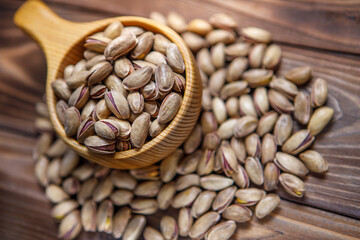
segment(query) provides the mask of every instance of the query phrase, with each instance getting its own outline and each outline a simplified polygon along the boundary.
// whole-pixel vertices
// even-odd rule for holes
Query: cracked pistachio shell
[[[297,121],[302,124],[307,124],[310,119],[311,113],[312,113],[312,109],[310,99],[310,97],[308,93],[304,91],[300,91],[296,97],[295,96],[294,105],[294,116]]]
[[[234,172],[231,176],[235,183],[239,188],[248,188],[250,184],[250,181],[248,176],[244,168],[239,164],[237,166],[237,171]]]
[[[214,45],[218,43],[230,44],[234,42],[236,37],[234,32],[231,30],[215,29],[208,33],[205,38],[209,43],[210,45]]]
[[[186,86],[186,82],[185,78],[181,74],[175,73],[174,74],[174,81],[173,90],[180,93],[184,91]]]
[[[51,86],[55,94],[58,98],[66,101],[70,98],[71,92],[70,88],[68,87],[67,82],[61,79],[57,79],[51,83]]]
[[[102,61],[104,62],[100,62],[95,65],[89,70],[90,74],[87,79],[88,79],[88,85],[91,86],[96,84],[100,82],[110,75],[109,74],[113,71],[113,67],[112,64],[106,61]]]
[[[94,51],[99,53],[103,53],[106,48],[111,40],[111,39],[104,36],[102,36],[98,34],[94,34],[94,35],[87,37],[85,41],[84,46],[86,49]]]
[[[90,90],[90,97],[93,99],[102,99],[104,96],[104,94],[106,90],[107,89],[105,85],[100,84],[93,86]]]
[[[101,99],[95,106],[91,115],[93,120],[98,121],[96,120],[104,119],[108,118],[111,113],[111,112],[107,106],[106,103],[105,99]]]
[[[171,182],[164,184],[160,189],[157,195],[157,200],[159,208],[159,209],[164,210],[168,209],[172,201],[174,196],[176,193],[175,183],[174,182]]]
[[[121,238],[122,237],[131,218],[131,211],[129,207],[122,207],[114,214],[113,221],[113,237],[117,238]]]
[[[262,166],[258,158],[252,157],[248,157],[246,160],[245,164],[244,166],[248,176],[253,183],[257,185],[262,185],[264,181],[264,175]]]
[[[73,177],[68,177],[70,178],[67,178],[63,181],[62,186],[63,190],[67,193],[71,195],[73,195],[79,192],[80,188],[80,184],[79,180]]]
[[[307,175],[309,171],[307,167],[297,158],[289,154],[281,152],[277,152],[275,156],[274,163],[282,170],[286,172],[291,173],[298,176],[303,176]]]
[[[147,101],[145,102],[144,103],[144,112],[146,112],[150,114],[152,118],[153,117],[157,117],[159,112],[160,104],[159,106],[158,102],[154,101]]]
[[[129,52],[135,47],[138,42],[138,41],[135,35],[131,31],[127,30],[123,30],[120,36],[110,41],[108,45],[106,47],[104,51],[104,54],[107,60],[111,61],[115,60],[120,57],[125,55]]]
[[[235,192],[237,189],[237,187],[235,186],[231,186],[219,192],[212,203],[212,208],[215,212],[216,211],[221,214],[229,205],[233,200]]]
[[[245,189],[240,189],[235,192],[236,200],[236,202],[244,206],[251,206],[256,205],[259,201],[265,197],[266,193],[264,190],[256,188],[247,188]]]
[[[79,126],[80,126],[81,117],[79,112],[77,108],[75,107],[69,107],[65,112],[65,122],[64,126],[66,135],[70,137],[76,134]]]
[[[237,125],[234,129],[234,136],[237,138],[245,137],[246,136],[253,132],[254,132],[257,127],[258,120],[254,116],[248,115],[245,116],[240,118]]]
[[[261,219],[267,216],[268,215],[277,208],[280,203],[280,197],[276,194],[268,194],[258,203],[255,209],[255,214],[258,219]]]
[[[299,155],[299,157],[305,164],[309,169],[311,171],[318,173],[322,173],[327,171],[328,169],[328,164],[326,160],[321,155],[321,154],[313,150],[307,150]]]
[[[172,92],[166,96],[162,102],[162,103],[159,110],[158,118],[157,118],[159,123],[162,124],[170,122],[176,115],[181,106],[182,98],[178,93]]]
[[[228,82],[233,82],[240,79],[242,75],[248,66],[248,59],[244,57],[238,57],[231,61],[232,62],[228,65],[227,72],[227,76],[226,78]]]
[[[115,152],[115,140],[105,139],[98,136],[91,136],[87,138],[86,138],[84,142],[84,144],[88,149],[90,151],[95,153],[104,154],[111,154]]]
[[[311,135],[315,135],[314,136],[318,134],[323,130],[333,117],[334,115],[334,111],[332,108],[323,106],[317,109],[316,109],[311,117],[307,127]]]
[[[292,82],[283,78],[274,77],[270,83],[270,85],[269,83],[270,88],[274,89],[280,92],[286,97],[290,100],[293,101],[296,96],[299,92],[299,91],[296,85]]]
[[[264,173],[264,188],[266,191],[270,191],[275,190],[279,181],[280,171],[278,167],[272,162],[268,162],[265,166]]]
[[[220,148],[218,149],[220,156],[220,160],[222,168],[226,176],[230,177],[236,170],[237,172],[237,167],[238,163],[237,158],[235,153],[231,147],[228,141],[222,141]]]
[[[120,130],[115,121],[108,119],[98,120],[94,125],[96,134],[100,137],[102,137],[108,139],[114,139],[118,137],[120,133]]]
[[[114,71],[117,76],[123,79],[127,77],[128,75],[132,74],[135,70],[133,65],[129,59],[124,56],[125,57],[121,57],[114,62]],[[122,87],[122,82],[119,80],[121,79],[110,79],[106,81],[105,82],[105,83],[111,91],[113,87],[114,88]],[[120,83],[120,84],[118,83],[119,81]],[[106,82],[108,81],[109,83]]]
[[[58,238],[65,239],[75,239],[81,231],[82,229],[80,215],[80,211],[78,210],[74,210],[62,219],[58,229]]]
[[[191,32],[185,32],[181,34],[181,36],[185,42],[187,46],[191,49],[192,52],[197,52],[201,49],[205,47],[208,47],[208,43],[203,37],[198,34]]]
[[[86,103],[88,100],[90,96],[89,91],[89,87],[83,86],[81,86],[75,90],[71,95],[68,103],[69,107],[73,106],[77,108],[77,109],[81,109]]]
[[[131,219],[127,225],[127,226],[123,235],[123,240],[135,240],[139,238],[142,232],[146,225],[146,219],[145,217],[140,215],[136,215]]]
[[[233,204],[228,207],[225,210],[222,214],[222,217],[226,219],[234,221],[239,223],[246,222],[250,221],[252,217],[252,211],[248,208],[247,207],[240,204]]]
[[[215,71],[215,67],[212,62],[211,60],[211,56],[209,51],[207,48],[203,48],[197,53],[196,57],[196,61],[199,67],[203,72],[209,76]]]
[[[173,43],[169,43],[167,46],[166,53],[167,62],[168,64],[174,72],[182,74],[185,70],[185,65],[182,54],[181,53],[177,45]]]
[[[273,44],[272,44],[267,47],[264,55],[262,61],[262,65],[267,69],[275,69],[279,67],[281,60],[282,55],[282,51],[279,45]]]
[[[279,180],[285,191],[292,196],[300,198],[304,196],[303,195],[306,189],[306,187],[304,183],[301,179],[294,175],[287,173],[282,173],[279,178]]]
[[[296,132],[286,141],[282,147],[282,151],[291,154],[296,155],[308,148],[312,143],[315,139],[315,137],[311,135],[309,131],[305,129],[303,129]]]
[[[268,98],[267,89],[264,87],[259,87],[255,89],[253,96],[253,100],[256,111],[259,116],[263,115],[269,111],[269,102]]]
[[[148,133],[150,125],[150,116],[147,112],[143,113],[136,118],[132,125],[132,129],[130,133],[130,140],[134,147],[139,148],[141,148],[144,144],[148,135]]]
[[[280,114],[283,113],[289,114],[294,111],[294,105],[280,92],[276,90],[272,89],[271,88],[268,92],[268,96],[271,107]]]
[[[246,27],[241,29],[241,34],[245,39],[250,41],[252,42],[269,43],[272,39],[271,33],[268,31],[260,28],[254,27]]]
[[[285,73],[285,78],[289,80],[299,86],[304,84],[310,80],[312,73],[311,68],[307,66],[302,66],[304,67],[300,67],[294,68]]]
[[[270,82],[273,76],[273,72],[272,70],[260,69],[252,69],[245,71],[243,74],[243,79],[248,82],[249,87],[253,88],[263,86],[267,86]]]
[[[204,149],[203,152],[198,164],[197,169],[197,174],[201,175],[205,175],[209,174],[214,170],[215,158],[215,151],[208,149]]]
[[[114,126],[116,126],[119,130],[120,134],[119,132],[118,138],[121,140],[128,140],[130,136],[131,129],[131,125],[128,121],[120,119],[116,117],[112,116],[110,116],[109,119],[110,120],[113,122]]]
[[[213,28],[209,22],[205,20],[196,18],[196,19],[191,20],[188,25],[187,28],[188,31],[196,33],[200,35],[204,36],[208,33],[213,30]]]
[[[144,33],[137,38],[138,40],[138,42],[136,46],[130,53],[130,57],[133,59],[140,59],[144,58],[146,54],[150,51],[153,45],[154,39],[154,35],[153,33],[148,31]]]
[[[221,218],[219,214],[213,211],[211,211],[203,215],[195,221],[189,232],[189,237],[198,239],[202,238],[211,227],[217,223],[220,219]]]
[[[112,91],[107,91],[105,94],[105,99],[106,105],[111,112],[117,117],[121,119],[125,119],[129,118],[130,114],[130,110],[129,105],[127,100],[120,92],[115,90],[110,90]]]
[[[259,43],[261,44],[255,44],[250,50],[248,58],[249,60],[249,64],[251,67],[252,68],[260,68],[262,64],[262,62],[265,52],[267,46],[265,44]]]
[[[194,218],[198,218],[199,217],[208,211],[211,207],[211,205],[216,196],[216,193],[212,191],[204,191],[200,193],[194,202],[191,207],[191,213]]]
[[[311,96],[311,102],[314,107],[318,107],[322,106],[326,102],[328,95],[328,89],[327,84],[325,80],[321,78],[317,78],[314,83],[312,87]]]
[[[278,118],[278,114],[274,111],[270,111],[262,116],[258,122],[257,133],[261,137],[268,133],[272,131],[275,124]]]

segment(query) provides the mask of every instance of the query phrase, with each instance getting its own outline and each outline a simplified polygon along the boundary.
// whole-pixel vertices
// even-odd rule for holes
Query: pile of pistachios
[[[178,47],[162,34],[155,34],[142,28],[134,26],[125,27],[118,21],[112,23],[104,30],[86,38],[84,45],[85,49],[84,58],[75,64],[65,67],[63,79],[57,79],[52,84],[53,91],[58,98],[56,109],[57,115],[65,130],[67,136],[76,138],[79,143],[83,144],[92,152],[103,154],[110,154],[116,151],[124,151],[134,148],[141,148],[147,140],[154,138],[162,132],[176,115],[181,105],[186,82],[184,76],[185,66],[183,58]]]
[[[72,240],[83,230],[104,232],[125,240],[142,238],[146,240],[187,238],[196,239],[220,240],[230,239],[237,229],[237,225],[255,218],[262,219],[272,213],[280,203],[280,198],[276,193],[279,183],[286,192],[295,197],[303,197],[306,187],[302,178],[310,172],[322,173],[328,170],[327,161],[317,152],[309,149],[315,138],[325,127],[334,115],[333,109],[324,105],[327,100],[328,90],[326,81],[319,78],[315,80],[309,92],[302,87],[311,79],[311,69],[306,66],[298,67],[287,72],[283,78],[274,75],[281,62],[281,49],[277,44],[271,44],[271,35],[268,31],[253,27],[244,28],[237,32],[237,23],[229,16],[222,13],[211,16],[209,20],[194,19],[187,24],[183,17],[173,12],[166,17],[154,11],[150,17],[168,25],[181,34],[187,44],[196,56],[203,82],[202,113],[198,123],[183,145],[159,163],[149,167],[125,171],[113,170],[87,161],[79,156],[54,135],[45,103],[39,103],[36,108],[41,117],[36,120],[36,126],[41,133],[34,151],[35,175],[40,184],[45,187],[48,199],[55,204],[51,215],[60,223],[58,237]],[[162,215],[157,229],[147,226],[146,216],[171,208],[178,209],[176,216]]]

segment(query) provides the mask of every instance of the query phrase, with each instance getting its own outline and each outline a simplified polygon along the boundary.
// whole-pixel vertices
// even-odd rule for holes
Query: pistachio
[[[145,66],[127,76],[123,81],[123,87],[127,90],[135,90],[141,88],[147,84],[150,80],[153,73],[153,69],[149,66]]]
[[[320,133],[326,126],[332,118],[334,114],[334,110],[332,108],[324,106],[317,109],[316,109],[311,117],[307,127],[311,135],[315,135],[314,136]]]
[[[246,157],[246,150],[245,145],[242,139],[238,139],[234,137],[232,137],[230,143],[233,150],[237,158],[240,163],[245,163]]]
[[[187,30],[187,25],[186,21],[183,16],[173,11],[171,11],[170,13],[169,11],[167,18],[167,22],[168,26],[176,31],[176,32],[181,33]]]
[[[113,67],[112,64],[106,61],[102,61],[104,62],[100,62],[95,65],[89,70],[90,74],[88,77],[88,85],[92,86],[100,82],[110,75],[109,74],[113,71]]]
[[[210,89],[207,87],[203,89],[202,94],[202,109],[205,111],[211,111],[212,109],[212,99]]]
[[[237,98],[235,97],[231,97],[226,100],[225,105],[227,113],[227,115],[231,118],[235,118],[239,117],[239,102]]]
[[[247,42],[237,42],[226,46],[225,51],[226,56],[231,60],[237,57],[243,57],[247,56],[251,46],[251,44]]]
[[[84,142],[84,145],[89,149],[87,150],[91,151],[95,153],[106,154],[111,154],[115,152],[115,140],[105,139],[98,136],[91,136],[87,138],[86,138]]]
[[[49,164],[49,162],[48,158],[42,155],[43,156],[40,156],[35,165],[34,170],[35,176],[38,182],[43,186],[47,186],[49,182],[49,181],[47,173]]]
[[[270,42],[272,38],[271,33],[266,30],[260,28],[254,27],[246,27],[241,29],[241,33],[244,38],[252,42],[268,43]]]
[[[249,55],[248,57],[251,68],[260,68],[262,64],[262,63],[266,48],[267,48],[266,44],[261,43],[259,44],[255,44],[250,50]]]
[[[121,57],[114,62],[114,71],[117,76],[123,79],[135,71],[134,68],[134,67],[129,59],[124,56],[122,57]],[[116,88],[117,88],[119,84],[114,84],[115,78],[114,80],[108,79],[110,80],[106,80],[105,83],[108,87],[108,88],[112,88],[110,89],[111,91],[113,87]],[[120,81],[116,79],[118,83]],[[108,85],[106,81],[110,82],[108,83]],[[121,86],[123,85],[121,84],[120,84]]]
[[[93,200],[89,200],[85,202],[81,209],[81,222],[83,227],[86,232],[95,232],[96,230],[96,214],[97,208],[96,204]]]
[[[57,157],[61,157],[65,152],[67,150],[67,146],[60,138],[56,140],[55,140],[47,150],[46,153],[47,156],[51,158]]]
[[[124,27],[120,21],[114,21],[108,25],[104,31],[104,36],[109,38],[112,39],[116,38],[116,37],[120,36],[121,33]]]
[[[141,27],[137,26],[127,26],[123,29],[126,31],[128,31],[132,33],[137,37],[143,34],[144,32],[145,34],[145,29]]]
[[[97,178],[91,178],[87,180],[81,185],[79,193],[77,195],[77,200],[80,204],[84,204],[85,201],[92,196],[92,193],[94,189],[98,182]]]
[[[185,65],[182,54],[181,53],[177,45],[173,43],[169,43],[167,46],[166,52],[167,62],[168,64],[174,72],[179,73],[183,73],[185,70]]]
[[[58,98],[66,101],[70,98],[71,92],[67,84],[64,80],[60,79],[57,79],[51,83],[52,88],[55,94]]]
[[[147,167],[130,170],[130,174],[135,178],[139,180],[155,180],[159,179],[159,166],[151,166]]]
[[[159,52],[165,55],[166,55],[166,50],[169,43],[171,43],[170,40],[163,35],[161,34],[155,34],[155,37],[153,47],[154,50]]]
[[[101,54],[94,56],[94,57],[87,61],[85,65],[86,67],[86,69],[90,69],[97,64],[97,63],[106,61],[106,59],[104,55],[102,54]]]
[[[128,190],[123,190],[119,189],[121,190],[117,190],[111,193],[110,198],[114,204],[114,205],[119,206],[121,206],[126,205],[131,203],[133,197],[133,193]]]
[[[162,234],[157,230],[154,228],[147,226],[145,229],[143,234],[144,240],[164,240],[164,238]]]
[[[214,191],[218,191],[226,188],[232,185],[233,184],[233,180],[221,175],[212,174],[207,176],[201,177],[200,182],[201,185],[203,189]]]
[[[175,208],[179,208],[187,206],[193,203],[193,202],[201,191],[201,189],[197,187],[193,186],[181,192],[176,195],[175,196],[171,204],[172,207]]]
[[[272,111],[270,111],[262,116],[258,122],[257,133],[261,137],[268,133],[272,131],[275,124],[278,118],[278,114],[276,112]]]
[[[118,137],[120,133],[120,130],[117,124],[114,120],[107,119],[103,119],[96,122],[94,126],[95,127],[95,131],[98,136],[108,139],[114,139]]]
[[[89,60],[94,57],[101,54],[102,53],[97,52],[87,49],[84,51],[84,58],[87,60]]]
[[[312,106],[316,107],[320,107],[321,106],[326,102],[328,94],[328,88],[325,80],[321,78],[317,78],[314,83],[312,88],[311,95],[311,100]]]
[[[243,79],[248,82],[249,87],[253,88],[256,87],[267,86],[270,82],[273,76],[273,72],[272,70],[260,69],[252,69],[245,71],[243,74]]]
[[[134,199],[130,204],[130,206],[132,210],[133,213],[144,215],[151,215],[155,213],[158,209],[158,205],[156,200],[154,199]]]
[[[107,106],[105,99],[101,99],[96,105],[91,115],[93,120],[97,121],[101,119],[106,119],[111,113],[111,112]]]
[[[92,176],[94,172],[94,168],[91,164],[85,163],[75,169],[72,173],[72,177],[73,176],[79,180],[82,181],[84,181],[88,179]]]
[[[200,121],[203,133],[205,135],[211,132],[213,132],[217,130],[217,124],[216,119],[213,113],[211,112],[202,112]]]
[[[216,193],[212,191],[204,191],[200,193],[194,202],[191,207],[191,213],[194,218],[198,218],[199,217],[208,211],[211,207],[211,205],[216,196]]]
[[[140,215],[137,215],[133,217],[127,225],[127,226],[123,235],[123,239],[126,240],[135,240],[139,238],[142,232],[145,227],[146,223],[146,219],[145,217]]]
[[[56,185],[52,184],[48,186],[47,186],[45,191],[46,193],[47,198],[53,203],[58,203],[69,198],[69,195],[60,187]]]
[[[136,114],[142,113],[142,112],[144,108],[144,98],[142,94],[136,91],[134,92],[130,92],[127,97],[127,100],[129,104],[131,111]]]
[[[220,216],[218,213],[211,211],[203,215],[195,221],[189,232],[189,237],[194,238],[200,239],[201,238],[205,235],[208,230],[220,220]]]
[[[250,115],[256,117],[257,117],[257,113],[252,99],[250,95],[246,94],[245,95],[241,95],[239,99],[239,105],[240,115],[244,116],[245,115]]]
[[[238,163],[237,158],[228,141],[223,141],[221,144],[220,148],[218,150],[220,155],[220,159],[223,171],[224,171],[225,175],[229,177],[236,171],[237,171],[237,167]]]
[[[321,155],[321,154],[313,150],[307,150],[299,155],[299,157],[305,164],[309,170],[318,173],[322,173],[327,171],[328,169],[328,164],[326,160]]]
[[[96,52],[103,53],[108,45],[110,43],[111,39],[103,36],[97,35],[93,35],[91,36],[86,38],[84,45],[84,47],[88,49]]]
[[[303,195],[305,191],[306,188],[304,182],[299,178],[291,174],[287,173],[282,173],[279,178],[279,180],[285,191],[292,196],[300,198],[304,196]]]
[[[166,56],[159,52],[155,51],[151,51],[146,55],[144,59],[145,61],[150,63],[154,65],[155,67],[160,65],[163,64],[167,65],[167,61]]]
[[[188,47],[194,52],[198,52],[201,49],[208,46],[208,42],[201,36],[195,33],[191,32],[185,32],[181,34],[181,36],[185,42]]]
[[[79,109],[81,109],[85,104],[88,100],[90,95],[89,92],[89,88],[85,86],[81,86],[75,90],[71,95],[68,103],[70,107],[73,106]]]
[[[36,160],[42,155],[45,154],[51,145],[53,136],[49,133],[42,133],[38,138],[36,141],[35,147],[33,151],[33,159]]]
[[[238,57],[233,60],[232,60],[227,69],[227,81],[229,82],[233,82],[240,79],[240,78],[248,66],[248,59],[243,57]]]
[[[263,137],[262,141],[261,150],[261,160],[262,164],[264,164],[273,160],[274,159],[277,148],[274,136],[268,133]]]
[[[52,125],[49,119],[48,118],[38,117],[35,121],[35,128],[40,132],[53,132],[54,130]]]
[[[135,34],[130,31],[126,30],[123,30],[120,36],[112,40],[109,43],[106,47],[104,51],[104,54],[107,60],[112,61],[113,61],[122,56],[123,56],[129,52],[137,45],[138,41],[138,40],[135,35]]]
[[[112,192],[114,187],[110,179],[111,178],[105,178],[105,179],[99,182],[96,186],[94,190],[93,189],[92,197],[95,202],[100,202],[107,198]]]
[[[126,172],[122,171],[114,171],[109,177],[114,186],[121,189],[134,190],[137,184],[137,183],[136,179]]]
[[[285,78],[289,80],[299,86],[304,84],[310,80],[312,74],[311,72],[311,68],[307,66],[302,66],[304,67],[300,67],[294,68],[289,71],[285,73]]]
[[[257,204],[257,202],[258,202],[265,197],[266,193],[265,191],[257,188],[248,188],[244,189],[240,189],[235,192],[236,200],[236,202],[244,206],[252,206]]]
[[[235,19],[232,18],[232,17],[225,13],[216,13],[211,16],[209,20],[210,24],[214,26],[216,28],[229,29],[233,29],[237,28],[238,25]]]
[[[153,138],[154,138],[160,134],[167,126],[166,124],[160,124],[156,118],[150,125],[149,131],[149,135]]]
[[[261,144],[259,135],[255,133],[253,133],[245,137],[245,144],[246,152],[247,152],[249,156],[259,158],[260,160],[261,154]]]
[[[113,233],[112,232],[113,226],[113,217],[114,207],[111,201],[109,200],[104,200],[100,205],[97,211],[96,216],[96,222],[97,230],[100,232],[105,232],[109,234]]]
[[[252,182],[257,185],[262,185],[264,181],[264,176],[262,166],[258,158],[254,157],[248,157],[246,161],[244,166],[247,173],[251,181]]]
[[[130,140],[134,147],[139,148],[141,148],[144,144],[148,135],[149,128],[150,126],[150,115],[147,113],[145,112],[136,118],[132,125],[132,129],[130,135]]]
[[[293,101],[295,97],[299,92],[299,91],[296,85],[292,82],[283,78],[280,78],[274,77],[270,83],[269,84],[270,88],[277,90],[290,100]]]
[[[271,89],[268,92],[268,96],[270,104],[274,110],[281,114],[282,113],[290,114],[293,110],[294,112],[294,106],[281,92]]]
[[[69,65],[65,67],[64,70],[64,79],[65,79],[69,78],[72,74],[74,70],[75,66],[73,65]]]
[[[253,96],[254,105],[258,115],[262,115],[268,112],[269,110],[269,102],[268,98],[267,89],[264,87],[259,87],[255,89]]]
[[[303,176],[307,175],[309,171],[308,169],[300,160],[293,156],[289,154],[281,152],[277,152],[275,157],[274,162],[280,169],[286,172],[291,173],[298,176]]]
[[[70,195],[73,195],[79,192],[80,188],[80,184],[79,180],[73,177],[69,177],[64,180],[62,186],[63,190]]]
[[[216,68],[220,68],[224,67],[225,63],[225,44],[221,42],[213,46],[211,50],[211,58],[213,63]]]
[[[214,115],[216,119],[219,124],[223,123],[227,118],[227,115],[224,101],[218,97],[214,97],[212,100],[212,107]]]
[[[208,33],[213,30],[213,28],[210,23],[205,20],[201,19],[194,19],[190,21],[187,27],[187,29],[188,31],[196,33],[200,35],[204,36]]]
[[[302,124],[307,124],[310,119],[311,114],[312,110],[311,106],[310,97],[308,93],[304,91],[300,91],[296,97],[295,96],[294,107],[294,116],[296,120]]]
[[[65,132],[67,136],[71,136],[75,135],[77,131],[80,124],[81,119],[80,114],[77,108],[75,107],[69,107],[65,112],[65,125],[64,123]]]
[[[228,84],[227,84],[221,89],[220,93],[220,97],[225,100],[226,99],[229,97],[232,97],[243,96],[243,94],[249,93],[250,89],[248,88],[247,87],[247,82],[243,81],[235,81],[237,82],[232,82]]]
[[[230,44],[234,42],[235,40],[235,33],[232,31],[230,30],[216,29],[214,30],[213,30],[206,35],[206,39],[209,43],[210,45],[214,45],[221,42],[225,44]]]
[[[209,230],[205,236],[205,239],[208,240],[223,239],[225,240],[230,239],[236,230],[236,224],[235,222],[230,220],[231,221],[225,221],[218,224],[213,227]]]
[[[211,56],[209,51],[207,48],[203,48],[197,53],[196,57],[196,61],[200,69],[209,76],[215,71],[215,67],[212,62],[211,60]]]
[[[235,192],[238,189],[234,186],[231,186],[219,192],[214,200],[212,204],[212,209],[220,214],[226,209],[233,200]]]
[[[151,12],[149,17],[154,20],[162,24],[166,25],[167,23],[166,17],[162,14],[160,12],[154,11],[152,12]],[[150,237],[149,239],[145,239],[147,240],[151,239]]]
[[[179,210],[178,218],[179,234],[179,235],[183,237],[187,237],[190,230],[192,226],[193,222],[193,218],[192,218],[190,209],[184,207]]]
[[[239,188],[248,188],[250,184],[250,181],[248,175],[243,167],[239,164],[237,166],[237,170],[233,172],[232,176],[231,176],[235,183]]]
[[[56,104],[56,114],[58,117],[60,122],[64,127],[65,123],[65,114],[66,110],[68,107],[67,103],[63,100],[59,100]],[[85,107],[84,108],[85,110]]]
[[[148,100],[152,100],[157,99],[160,95],[159,90],[155,82],[153,81],[149,81],[145,86],[141,88],[141,92],[145,99]]]
[[[164,64],[159,64],[161,65],[158,65],[155,71],[155,77],[156,85],[161,93],[166,93],[170,91],[173,87],[174,83],[174,74],[170,67],[168,65]]]
[[[155,197],[159,191],[162,184],[161,181],[153,180],[149,180],[151,181],[145,181],[138,184],[134,191],[134,194],[139,197]]]
[[[210,76],[209,83],[209,87],[210,91],[213,96],[219,96],[220,91],[223,87],[225,83],[226,79],[226,69],[224,68],[222,68],[217,70]]]
[[[194,152],[200,145],[202,140],[202,129],[200,125],[198,124],[197,123],[192,131],[189,136],[186,140],[183,145],[183,147],[185,154],[190,154]]]
[[[162,181],[162,182],[166,183],[171,181],[175,176],[176,174],[176,170],[179,160],[183,158],[184,154],[184,151],[180,149],[177,149],[167,157],[164,159],[162,161],[160,165],[160,177]]]
[[[120,92],[115,90],[110,90],[112,91],[107,91],[105,94],[105,101],[107,106],[113,114],[117,117],[121,119],[125,119],[129,117],[130,115],[130,110],[129,105],[126,99]]]
[[[129,222],[131,217],[131,212],[130,208],[126,207],[123,207],[117,211],[114,215],[113,220],[113,237],[117,238],[121,238],[122,237]]]
[[[124,141],[129,140],[131,131],[132,128],[130,123],[128,121],[120,119],[116,117],[112,116],[111,116],[107,119],[110,120],[111,120],[113,125],[118,129],[120,133],[119,134],[117,137],[119,139]],[[100,119],[99,121],[101,121]]]
[[[268,162],[265,166],[264,173],[264,188],[266,191],[270,191],[274,190],[277,186],[279,180],[280,172],[279,168],[272,162]]]
[[[216,132],[212,132],[214,133],[209,133],[206,135],[205,135],[202,146],[203,146],[203,148],[212,150],[216,150],[220,143],[221,137],[220,139],[220,135]]]
[[[60,175],[61,177],[65,177],[69,175],[76,167],[78,164],[80,160],[80,158],[78,154],[74,151],[72,150],[68,150],[64,155],[61,162],[60,167]]]
[[[82,229],[81,225],[80,212],[77,210],[73,211],[63,218],[59,226],[58,234],[58,238],[65,239],[75,239],[81,231]]]
[[[293,125],[293,121],[290,115],[286,114],[281,114],[276,123],[274,129],[274,133],[275,141],[278,146],[282,146],[286,140],[290,137],[292,131]]]
[[[170,205],[176,192],[175,184],[174,182],[170,182],[168,183],[163,185],[160,189],[157,195],[157,202],[160,210],[166,210]]]
[[[244,137],[255,131],[258,122],[257,118],[254,117],[250,115],[246,115],[246,116],[240,118],[237,125],[234,129],[234,136],[238,138]]]
[[[200,150],[198,150],[193,153],[183,158],[179,163],[177,169],[177,173],[183,175],[191,173],[196,171],[197,167],[201,157],[202,157],[202,151]]]
[[[54,158],[49,164],[47,168],[47,177],[49,182],[56,184],[60,184],[62,180],[60,174],[61,159],[59,158]]]
[[[263,66],[268,69],[275,69],[279,67],[282,55],[282,51],[279,45],[274,44],[270,44],[266,49],[262,62]]]
[[[296,132],[286,141],[282,147],[282,151],[295,155],[296,155],[308,148],[312,143],[315,139],[315,137],[311,135],[309,131],[305,129],[303,129]]]
[[[174,73],[174,81],[173,90],[180,93],[183,92],[184,92],[186,85],[186,81],[184,77],[180,74],[176,73]]]
[[[166,240],[176,240],[178,237],[178,226],[175,219],[170,216],[165,215],[165,216],[162,217],[160,221],[160,229],[162,234]]]
[[[181,191],[188,188],[188,187],[195,186],[200,186],[200,176],[197,174],[186,174],[188,175],[181,176],[176,179],[175,185],[176,191]]]
[[[251,220],[252,216],[252,211],[248,208],[247,207],[240,204],[233,204],[226,208],[222,214],[222,217],[226,219],[241,223],[242,222],[247,222]]]
[[[172,92],[166,96],[161,105],[159,111],[158,118],[157,118],[159,123],[162,124],[170,122],[175,116],[180,108],[182,100],[182,98],[178,93]]]
[[[131,51],[130,56],[131,58],[136,59],[140,59],[144,58],[151,49],[154,41],[154,35],[153,33],[148,31],[144,33],[138,37],[138,42],[135,48]]]
[[[277,207],[280,203],[280,197],[276,194],[268,194],[258,203],[255,209],[255,214],[257,218],[261,219],[270,214],[273,210],[277,208]]]

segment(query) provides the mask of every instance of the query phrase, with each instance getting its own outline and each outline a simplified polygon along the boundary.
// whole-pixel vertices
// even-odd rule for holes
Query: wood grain
[[[313,37],[313,41],[307,40],[298,34],[290,38],[289,28],[275,24],[270,26],[254,17],[252,12],[243,15],[221,4],[204,0],[191,2],[183,0],[178,3],[180,11],[184,13],[188,19],[195,17],[208,17],[212,12],[224,11],[230,13],[239,20],[243,19],[242,25],[247,25],[253,22],[278,32],[284,54],[284,58],[279,75],[294,66],[309,65],[314,69],[314,77],[322,77],[328,81],[330,96],[328,104],[336,109],[334,121],[318,136],[313,148],[322,153],[329,162],[329,172],[322,176],[310,174],[306,179],[307,191],[304,199],[294,199],[285,194],[279,188],[279,194],[289,200],[283,200],[280,207],[269,217],[260,222],[256,220],[246,224],[240,224],[233,239],[351,239],[360,238],[360,191],[359,187],[360,181],[360,81],[360,56],[350,53],[346,49],[357,48],[346,42],[348,35],[344,35],[344,42],[338,44]],[[42,99],[46,75],[46,64],[44,56],[39,47],[12,24],[12,16],[23,1],[0,0],[0,160],[2,164],[0,171],[0,235],[2,239],[56,239],[57,225],[50,216],[50,204],[44,196],[43,189],[35,183],[31,153],[36,135],[34,124],[35,116],[35,103]],[[92,0],[88,0],[86,5],[93,8],[79,7],[81,3],[72,3],[66,0],[50,0],[50,7],[63,17],[75,21],[87,21],[110,17],[125,12],[145,16],[155,8],[165,13],[178,2],[174,1],[160,1],[150,7],[145,1],[140,5],[131,6],[127,1],[107,1],[113,9]],[[320,1],[315,4],[313,1],[271,1],[257,2],[257,8],[262,8],[284,4],[302,9],[312,3],[313,8],[307,10],[314,14],[330,9],[341,14],[346,14],[346,9],[357,9],[358,5],[351,1]],[[80,239],[111,239],[108,235],[82,233]],[[165,213],[160,213],[149,219],[151,225],[158,227],[160,215]],[[359,38],[358,27],[350,34]],[[333,28],[334,34],[345,29]],[[348,26],[346,22],[338,23],[344,28]],[[133,4],[139,4],[141,0],[133,0]],[[192,7],[202,5],[195,11]],[[242,0],[241,4],[251,4]],[[266,13],[261,18],[269,18]],[[314,43],[320,41],[320,47]],[[175,215],[174,211],[166,214]],[[189,5],[188,12],[184,7]],[[327,31],[319,28],[319,32]]]

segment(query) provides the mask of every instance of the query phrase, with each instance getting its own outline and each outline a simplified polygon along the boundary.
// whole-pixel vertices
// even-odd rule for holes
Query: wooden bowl
[[[45,53],[47,64],[46,99],[52,123],[56,132],[64,142],[84,158],[108,167],[120,169],[130,169],[142,167],[150,165],[160,160],[168,155],[182,144],[190,133],[197,121],[201,107],[201,83],[200,78],[193,55],[179,35],[176,32],[164,25],[149,19],[138,17],[127,16],[112,18],[86,23],[77,23],[68,21],[61,18],[48,8],[43,2],[36,0],[31,0],[24,3],[15,14],[14,19],[15,24],[26,32],[39,43]],[[57,100],[51,86],[52,81],[63,76],[63,70],[67,65],[75,63],[82,58],[84,49],[82,45],[85,37],[99,31],[103,30],[107,25],[116,20],[120,20],[124,26],[139,26],[150,31],[163,34],[178,46],[183,56],[185,62],[186,80],[186,86],[181,107],[176,116],[164,131],[155,138],[148,142],[140,149],[134,149],[109,155],[102,155],[89,152],[85,146],[78,143],[74,138],[70,138],[66,136],[64,129],[56,115],[55,106]]]

